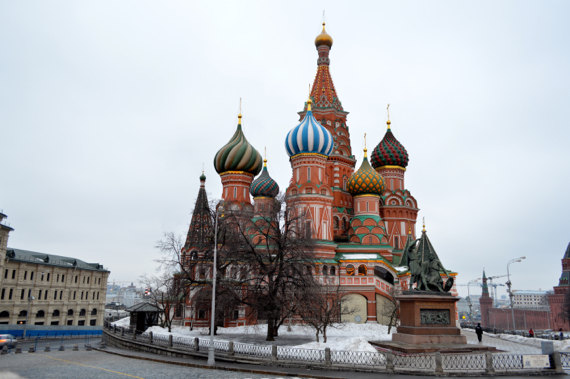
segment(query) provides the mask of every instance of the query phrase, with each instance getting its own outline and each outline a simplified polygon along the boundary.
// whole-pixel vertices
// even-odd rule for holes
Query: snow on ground
[[[130,323],[130,317],[126,317],[121,319],[120,319],[111,323],[111,326],[114,326],[126,328],[129,327]]]
[[[332,350],[367,351],[377,351],[368,341],[391,341],[391,334],[387,334],[387,326],[372,323],[360,324],[346,323],[348,324],[336,324],[332,327],[327,328],[327,343],[322,342],[323,338],[319,335],[320,342],[316,342],[315,331],[310,326],[298,325],[292,325],[289,329],[286,324],[279,328],[279,336],[273,341],[265,341],[267,328],[265,324],[226,328],[218,327],[218,333],[215,337],[216,340],[249,343],[261,345],[274,344],[296,348],[313,349],[323,349],[328,347]],[[541,342],[549,340],[504,334],[495,334],[484,333],[483,344],[490,346],[494,346],[499,350],[512,352],[541,353]],[[147,329],[145,333],[152,332],[156,335],[166,335],[171,334],[175,336],[208,338],[209,328],[195,328],[191,331],[189,327],[173,326],[172,333],[168,333],[167,329],[158,326],[154,326]],[[565,351],[570,352],[570,339],[561,341],[553,341],[555,351]],[[474,330],[463,329],[462,334],[466,335],[469,343],[477,344]],[[120,327],[129,327],[129,317],[111,323]],[[395,333],[395,327],[390,331]]]

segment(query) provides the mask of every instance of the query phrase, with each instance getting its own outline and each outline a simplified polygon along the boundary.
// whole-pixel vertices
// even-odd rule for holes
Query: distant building
[[[548,295],[548,301],[550,306],[552,319],[552,329],[557,330],[561,329],[566,331],[570,330],[570,314],[567,313],[570,304],[567,304],[568,298],[568,293],[570,290],[570,243],[569,243],[562,259],[562,273],[560,277],[558,286],[553,288],[554,292],[553,294]]]
[[[77,326],[88,325],[93,326],[102,325],[103,320],[106,288],[109,271],[98,263],[87,263],[79,259],[7,247],[9,233],[14,229],[2,223],[6,215],[0,213],[0,324],[62,325]]]
[[[548,302],[547,297],[548,293],[545,291],[518,290],[517,290],[513,290],[513,304],[514,308],[518,308],[533,309],[548,308]]]

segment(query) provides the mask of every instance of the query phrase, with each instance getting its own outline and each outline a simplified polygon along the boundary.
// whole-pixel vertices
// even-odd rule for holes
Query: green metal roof
[[[109,272],[101,264],[95,263],[88,263],[79,259],[75,258],[55,255],[12,248],[7,248],[6,258],[12,261],[26,262],[30,263],[68,268],[74,268],[86,270]]]

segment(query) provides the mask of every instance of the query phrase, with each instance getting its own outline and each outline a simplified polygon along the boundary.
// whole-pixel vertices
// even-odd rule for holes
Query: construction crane
[[[470,320],[468,321],[472,322],[472,303],[470,297],[470,285],[475,284],[480,280],[481,280],[481,278],[477,278],[470,281],[466,284],[456,284],[456,286],[467,286],[468,290],[468,295],[466,299],[469,309],[469,316]],[[481,286],[480,282],[478,285]]]
[[[494,292],[492,293],[494,294],[493,299],[493,307],[496,307],[497,305],[497,286],[504,286],[504,284],[498,284],[493,282],[493,279],[499,279],[497,278],[507,277],[506,273],[505,275],[501,275],[491,276],[487,278],[490,283],[489,284],[493,289]]]

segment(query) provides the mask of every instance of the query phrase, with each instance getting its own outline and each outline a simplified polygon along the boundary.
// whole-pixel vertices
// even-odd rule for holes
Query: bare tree
[[[387,333],[390,334],[392,327],[398,327],[399,323],[400,301],[396,297],[401,294],[401,291],[394,286],[389,290],[389,297],[386,297],[387,301],[384,302],[384,306],[381,312],[384,320],[387,320],[387,324],[388,328]]]
[[[319,342],[319,334],[322,334],[324,343],[327,343],[327,328],[334,324],[341,325],[342,316],[352,314],[355,309],[349,309],[348,305],[342,303],[342,294],[340,284],[335,284],[321,284],[315,283],[315,285],[307,289],[299,298],[299,303],[298,314],[305,323],[315,329],[316,342]]]
[[[180,297],[184,294],[181,284],[180,278],[168,271],[165,271],[158,276],[144,277],[143,276],[142,281],[145,287],[150,289],[146,300],[161,310],[159,317],[161,322],[161,326],[168,328],[168,331],[171,332],[173,318],[174,318],[177,305],[182,301]]]
[[[268,324],[266,339],[273,342],[279,328],[296,310],[298,295],[314,287],[314,262],[310,254],[312,245],[310,240],[298,235],[300,218],[291,212],[283,209],[283,200],[276,200],[263,215],[255,217],[240,212],[224,211],[224,236],[226,240],[222,249],[229,249],[233,258],[248,271],[242,279],[241,291],[233,293],[240,296],[240,301],[250,309],[258,319],[266,319]],[[230,255],[227,251],[225,257]]]

